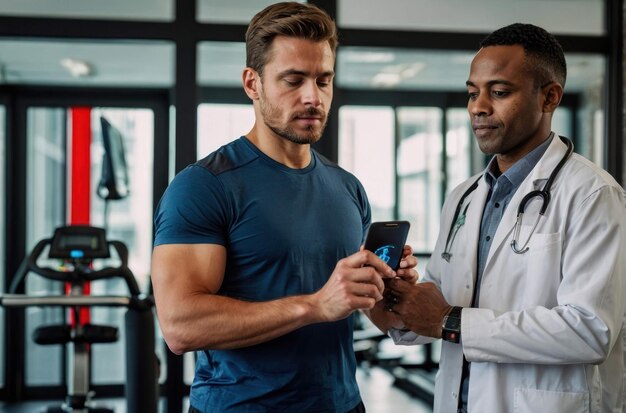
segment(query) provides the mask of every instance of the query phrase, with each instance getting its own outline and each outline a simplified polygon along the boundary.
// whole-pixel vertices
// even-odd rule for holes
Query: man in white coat
[[[624,319],[626,300],[626,204],[624,191],[608,173],[571,151],[571,143],[551,132],[551,119],[562,97],[567,72],[562,48],[551,34],[533,25],[515,24],[499,29],[486,38],[472,62],[468,82],[468,109],[474,133],[482,152],[495,155],[483,173],[468,180],[453,191],[444,205],[439,238],[422,280],[417,285],[397,279],[390,284],[394,294],[386,304],[373,309],[371,317],[400,344],[419,344],[443,337],[440,370],[436,381],[435,412],[501,413],[505,412],[550,413],[623,412],[624,383]]]

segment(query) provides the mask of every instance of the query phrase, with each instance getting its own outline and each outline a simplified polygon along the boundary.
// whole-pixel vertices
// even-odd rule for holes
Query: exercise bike
[[[62,405],[46,408],[45,413],[113,413],[112,409],[94,406],[91,400],[95,393],[90,389],[91,375],[91,349],[92,344],[111,343],[118,340],[119,332],[117,327],[78,322],[80,308],[98,306],[127,308],[125,316],[126,338],[126,378],[125,389],[128,413],[157,413],[158,363],[154,351],[155,337],[152,299],[141,294],[136,280],[128,266],[128,250],[123,242],[107,240],[104,229],[88,226],[67,226],[56,229],[52,238],[41,240],[23,262],[13,280],[8,294],[0,297],[0,304],[5,307],[60,306],[70,309],[71,322],[62,324],[41,326],[33,332],[33,340],[40,345],[68,345],[67,382],[67,395]],[[31,272],[48,279],[66,283],[69,287],[69,295],[32,296],[14,293]],[[101,296],[84,294],[85,282],[115,278],[122,278],[128,288],[129,296]],[[94,261],[111,258],[111,249],[115,249],[120,266],[95,269]],[[56,268],[40,266],[38,261],[48,246],[48,259],[60,260],[63,264]]]

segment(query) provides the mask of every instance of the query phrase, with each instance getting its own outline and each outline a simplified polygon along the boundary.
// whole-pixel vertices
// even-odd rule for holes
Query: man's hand
[[[402,321],[405,327],[418,334],[436,338],[441,338],[442,334],[442,324],[444,316],[448,313],[451,307],[447,302],[440,291],[434,283],[427,282],[415,284],[401,279],[395,279],[389,282],[389,286],[394,297],[395,303],[390,304],[387,308],[397,314]]]
[[[390,310],[397,300],[389,287],[390,283],[394,278],[384,278],[385,288],[383,301],[378,301],[375,306],[371,311],[363,311],[376,326],[384,332],[387,333],[390,328],[401,329],[406,329],[404,323],[398,315]],[[411,246],[405,245],[403,251],[402,259],[395,278],[403,281],[409,284],[415,284],[419,277],[415,269],[418,263],[417,258],[413,256],[413,252]]]
[[[357,309],[372,309],[376,303],[382,300],[384,288],[383,278],[392,278],[397,274],[371,251],[362,250],[339,261],[326,284],[312,296],[313,300],[312,304],[321,321],[333,321],[345,318]]]
[[[419,277],[417,272],[415,269],[418,263],[417,258],[413,255],[413,251],[411,245],[405,245],[403,249],[403,253],[401,262],[397,271],[397,277],[398,277],[412,284],[416,283]]]

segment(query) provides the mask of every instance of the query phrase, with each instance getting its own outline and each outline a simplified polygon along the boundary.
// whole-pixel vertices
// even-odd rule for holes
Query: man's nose
[[[480,93],[473,98],[469,100],[468,105],[468,110],[470,114],[476,116],[483,115],[487,115],[491,113],[491,106],[490,101],[488,98],[488,94],[484,93]]]
[[[307,81],[303,87],[302,101],[305,106],[311,106],[316,107],[320,106],[322,102],[321,99],[321,92],[317,83],[313,80],[309,80],[311,81]]]

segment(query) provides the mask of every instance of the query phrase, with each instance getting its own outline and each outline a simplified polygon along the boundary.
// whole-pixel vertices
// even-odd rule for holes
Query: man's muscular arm
[[[159,321],[165,340],[172,351],[177,354],[200,349],[225,349],[245,347],[267,341],[309,324],[338,320],[346,317],[358,309],[369,309],[382,299],[383,284],[382,277],[394,277],[394,272],[371,252],[361,251],[339,261],[327,283],[315,294],[294,296],[265,302],[249,302],[216,295],[224,279],[226,250],[222,245],[208,244],[173,244],[154,247],[152,266],[152,280]]]

